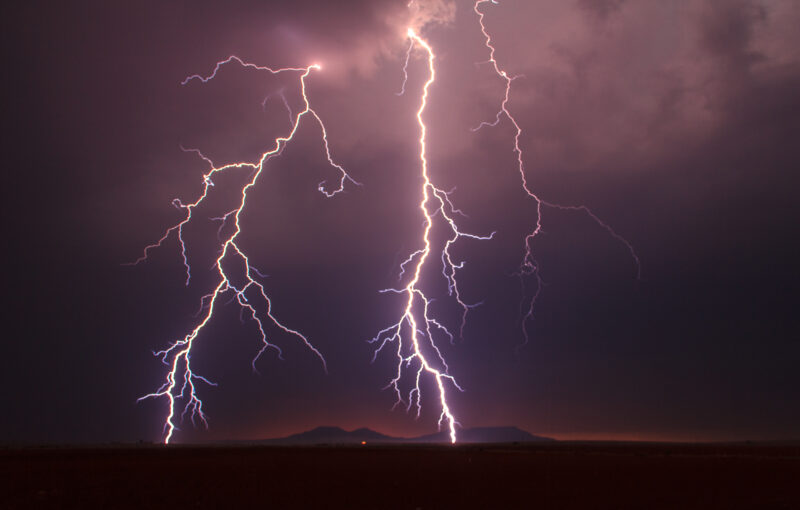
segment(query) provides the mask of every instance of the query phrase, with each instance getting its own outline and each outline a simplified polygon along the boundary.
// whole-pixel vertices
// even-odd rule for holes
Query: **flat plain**
[[[557,442],[545,444],[345,446],[323,445],[303,447],[251,446],[192,446],[14,447],[0,448],[0,509],[37,508],[320,508],[429,509],[452,508],[614,509],[621,508],[723,508],[800,509],[800,444],[744,444],[598,443]]]

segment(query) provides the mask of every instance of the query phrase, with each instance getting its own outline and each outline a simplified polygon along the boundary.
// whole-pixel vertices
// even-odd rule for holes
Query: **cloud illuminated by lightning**
[[[456,443],[456,421],[447,399],[448,387],[463,391],[453,376],[449,374],[449,368],[437,344],[437,338],[447,337],[452,343],[454,335],[430,314],[431,300],[421,288],[422,272],[427,262],[434,262],[433,256],[434,249],[431,237],[435,218],[440,217],[450,233],[439,255],[442,266],[442,274],[448,284],[448,291],[462,308],[462,333],[468,310],[472,307],[462,300],[456,278],[456,271],[463,267],[463,263],[455,263],[449,251],[453,243],[462,238],[485,240],[491,239],[494,233],[487,236],[479,236],[461,232],[453,218],[461,212],[453,206],[448,192],[433,185],[429,175],[426,146],[427,142],[427,129],[424,119],[430,88],[435,80],[435,54],[427,41],[418,35],[414,29],[409,28],[408,35],[410,43],[403,71],[404,77],[408,77],[407,67],[414,47],[419,47],[425,52],[428,66],[428,78],[423,87],[420,104],[416,116],[420,131],[419,144],[419,156],[422,180],[421,199],[418,207],[424,218],[424,229],[422,237],[422,247],[411,254],[401,265],[401,278],[405,275],[407,266],[413,267],[409,281],[403,288],[386,289],[382,291],[405,295],[406,305],[398,322],[380,331],[370,342],[378,344],[372,360],[388,345],[394,343],[396,347],[397,370],[394,377],[386,387],[394,390],[397,399],[395,406],[405,402],[407,411],[414,407],[419,418],[422,407],[421,378],[428,375],[436,383],[441,411],[438,422],[440,428],[446,424],[451,442]],[[406,396],[400,389],[400,382],[407,373],[414,381],[413,387]],[[405,92],[405,78],[401,92]]]
[[[241,188],[237,207],[216,219],[221,222],[219,230],[221,248],[214,264],[217,280],[216,287],[201,298],[201,321],[181,339],[175,340],[165,349],[154,353],[168,368],[163,384],[155,391],[138,399],[165,399],[168,403],[168,411],[164,424],[164,442],[169,443],[183,418],[188,414],[193,424],[198,420],[207,426],[206,416],[203,411],[203,404],[197,393],[197,383],[215,384],[194,371],[191,364],[192,348],[213,316],[222,294],[230,294],[244,312],[248,312],[258,328],[262,345],[252,361],[252,369],[256,371],[256,362],[267,349],[274,349],[280,358],[282,352],[278,346],[268,341],[264,323],[271,323],[286,333],[299,339],[320,361],[323,367],[327,371],[324,357],[302,333],[283,324],[272,313],[272,303],[263,286],[255,277],[260,275],[236,241],[241,231],[240,217],[247,204],[248,193],[255,185],[270,159],[279,155],[295,135],[303,118],[312,117],[319,125],[327,162],[339,172],[338,182],[331,187],[324,180],[317,189],[327,197],[331,197],[344,190],[345,180],[358,185],[341,166],[332,159],[325,126],[319,116],[311,107],[306,91],[306,78],[314,71],[320,70],[322,66],[315,64],[306,67],[271,69],[246,62],[235,56],[217,63],[212,73],[208,76],[194,75],[187,77],[181,84],[186,85],[195,80],[205,83],[214,78],[224,65],[231,63],[276,75],[282,73],[295,73],[299,75],[299,85],[304,109],[293,114],[284,96],[280,93],[290,117],[290,129],[288,133],[275,139],[273,146],[254,161],[241,161],[218,166],[196,149],[183,149],[197,154],[211,167],[203,176],[203,191],[197,199],[187,204],[176,198],[172,205],[185,211],[184,219],[167,229],[158,241],[144,248],[142,256],[131,264],[135,265],[147,260],[150,251],[162,245],[170,236],[175,235],[181,249],[181,255],[188,286],[191,279],[191,271],[182,230],[193,220],[193,213],[208,197],[217,175],[237,169],[251,170],[249,181]],[[244,283],[237,286],[224,268],[224,261],[237,258],[244,265]],[[232,223],[232,234],[222,239],[223,227]],[[178,410],[179,400],[183,405],[183,410]]]
[[[484,4],[490,3],[496,5],[500,3],[496,0],[477,0],[473,6],[473,10],[477,14],[481,32],[484,38],[484,43],[489,52],[489,58],[487,62],[491,65],[496,75],[500,77],[504,84],[504,96],[494,120],[490,122],[481,122],[473,131],[486,127],[493,127],[498,125],[504,117],[512,124],[515,131],[513,150],[517,158],[517,167],[524,191],[536,203],[536,222],[532,231],[526,235],[524,243],[524,253],[519,272],[520,277],[533,277],[536,281],[536,291],[530,299],[522,320],[522,327],[525,344],[529,341],[527,329],[527,323],[533,316],[534,305],[543,285],[540,270],[540,266],[533,254],[533,241],[542,231],[542,215],[543,207],[562,210],[583,212],[598,225],[604,229],[615,239],[622,243],[629,251],[636,265],[637,279],[641,277],[641,266],[639,258],[630,242],[616,232],[598,217],[587,207],[583,205],[575,206],[565,206],[546,201],[539,197],[531,188],[527,180],[523,159],[523,153],[520,142],[523,131],[519,124],[508,108],[510,98],[512,82],[521,76],[511,76],[503,69],[499,65],[495,57],[496,50],[484,23],[484,13],[478,8]]]

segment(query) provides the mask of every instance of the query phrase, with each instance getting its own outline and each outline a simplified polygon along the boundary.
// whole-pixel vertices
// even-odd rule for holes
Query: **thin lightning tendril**
[[[455,263],[449,251],[451,246],[460,238],[483,240],[492,239],[494,232],[488,236],[480,236],[461,232],[455,222],[454,216],[461,213],[450,200],[450,193],[435,186],[429,176],[426,146],[427,142],[427,127],[423,118],[427,105],[430,87],[435,81],[435,56],[430,44],[412,29],[408,29],[410,44],[403,69],[404,77],[401,94],[405,92],[410,56],[416,45],[426,52],[429,76],[423,87],[420,106],[416,114],[420,131],[419,144],[419,157],[421,165],[422,195],[419,207],[424,218],[423,247],[413,252],[400,266],[400,279],[404,276],[408,266],[413,266],[413,273],[406,286],[400,289],[386,289],[382,291],[404,295],[406,299],[405,309],[399,321],[379,332],[370,342],[378,345],[372,360],[390,343],[396,343],[397,368],[395,374],[386,387],[394,390],[396,397],[395,407],[405,402],[407,412],[414,406],[418,418],[421,413],[421,378],[428,373],[437,385],[441,410],[438,426],[447,425],[451,442],[455,444],[457,422],[447,401],[447,384],[463,391],[454,377],[449,374],[449,368],[436,342],[435,336],[443,335],[452,342],[455,336],[443,325],[431,316],[430,306],[432,299],[427,297],[420,287],[423,268],[432,255],[433,249],[431,237],[435,217],[441,217],[450,229],[451,234],[447,239],[441,253],[442,273],[448,284],[448,291],[462,308],[461,330],[463,330],[468,310],[477,305],[468,305],[462,300],[456,278],[456,271],[463,267],[463,263]],[[414,381],[413,387],[405,397],[400,388],[400,381],[409,371]],[[422,351],[432,352],[433,356],[427,355]]]
[[[329,198],[344,190],[345,180],[358,185],[341,166],[332,159],[325,126],[317,113],[312,109],[306,93],[306,79],[312,71],[321,69],[317,64],[302,68],[286,68],[274,69],[245,62],[234,55],[218,63],[209,76],[193,75],[182,81],[183,86],[194,80],[207,84],[225,64],[236,62],[243,67],[268,72],[273,75],[289,72],[298,73],[303,109],[293,115],[283,93],[279,93],[290,116],[290,133],[275,139],[274,146],[255,161],[238,162],[217,166],[197,149],[181,149],[196,154],[211,167],[203,176],[203,191],[195,201],[187,204],[178,199],[173,200],[173,206],[186,211],[183,220],[167,229],[158,241],[144,248],[142,256],[130,265],[136,265],[147,260],[150,251],[160,246],[174,233],[177,238],[186,275],[185,285],[190,285],[191,273],[183,231],[184,227],[192,221],[194,212],[208,196],[216,175],[239,168],[251,170],[249,181],[242,187],[238,206],[219,217],[211,219],[221,222],[217,233],[221,244],[221,248],[213,266],[219,279],[214,289],[201,298],[199,315],[203,315],[200,322],[184,337],[171,343],[166,349],[154,353],[168,368],[164,383],[154,392],[144,396],[137,400],[163,398],[168,401],[168,411],[164,424],[164,443],[169,443],[178,427],[177,425],[188,413],[193,424],[199,419],[207,428],[207,420],[196,387],[197,381],[216,386],[216,384],[193,371],[191,364],[192,349],[200,334],[213,316],[220,297],[227,293],[232,295],[230,302],[237,301],[243,315],[246,310],[257,326],[262,345],[250,364],[256,373],[256,362],[267,349],[274,349],[282,360],[281,348],[267,340],[265,322],[271,323],[285,333],[298,338],[320,361],[326,373],[327,366],[323,356],[302,333],[283,324],[272,313],[272,303],[263,286],[252,275],[264,276],[252,264],[237,242],[241,230],[240,217],[246,205],[249,190],[254,187],[268,160],[279,155],[296,134],[303,116],[312,116],[318,123],[328,163],[338,171],[340,175],[337,186],[329,189],[325,180],[318,185],[318,190]],[[244,284],[237,287],[222,265],[226,258],[236,258],[244,263]],[[232,234],[223,239],[223,229],[231,220],[234,226]],[[178,401],[186,402],[178,419]]]
[[[565,211],[577,211],[585,213],[588,217],[626,247],[630,253],[636,265],[637,279],[641,279],[641,266],[639,258],[631,243],[616,232],[584,205],[574,206],[565,206],[546,201],[539,197],[530,187],[526,177],[520,140],[523,131],[519,124],[508,108],[510,97],[512,82],[522,76],[518,75],[511,76],[503,69],[499,65],[495,57],[496,50],[484,23],[484,14],[479,8],[482,4],[491,3],[497,6],[498,0],[477,0],[472,8],[477,15],[486,48],[489,52],[489,58],[486,62],[491,64],[494,71],[503,81],[505,85],[504,97],[493,121],[489,122],[483,121],[471,131],[477,131],[484,127],[496,127],[504,117],[511,123],[515,131],[514,140],[514,152],[517,157],[517,166],[524,191],[536,203],[536,222],[533,230],[526,235],[524,242],[524,253],[518,274],[522,280],[525,277],[533,277],[536,281],[536,290],[530,299],[529,303],[522,319],[522,327],[524,339],[523,345],[528,343],[529,339],[527,324],[533,317],[534,306],[544,284],[540,272],[540,266],[533,254],[533,243],[536,237],[542,233],[542,215],[543,207]]]

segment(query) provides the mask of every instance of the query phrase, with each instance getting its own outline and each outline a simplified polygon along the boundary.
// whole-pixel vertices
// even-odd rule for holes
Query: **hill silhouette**
[[[542,436],[537,436],[513,426],[504,426],[502,427],[479,427],[462,429],[457,432],[459,443],[502,443],[555,441],[555,439]],[[422,436],[407,440],[413,442],[427,443],[432,442],[449,442],[449,434],[445,431],[441,431],[436,433]]]
[[[281,438],[268,439],[260,442],[271,444],[298,445],[319,444],[359,444],[363,442],[371,444],[406,444],[429,443],[450,443],[449,435],[446,431],[410,438],[394,437],[366,428],[361,428],[350,431],[334,426],[321,426],[313,429]],[[546,442],[555,440],[547,437],[537,436],[513,426],[504,427],[481,427],[461,429],[458,432],[458,443],[499,443]]]
[[[269,440],[287,444],[312,444],[323,443],[336,444],[359,443],[363,441],[374,442],[393,442],[398,439],[380,433],[367,428],[361,428],[351,431],[347,431],[339,427],[333,426],[321,426],[314,429],[285,437]]]

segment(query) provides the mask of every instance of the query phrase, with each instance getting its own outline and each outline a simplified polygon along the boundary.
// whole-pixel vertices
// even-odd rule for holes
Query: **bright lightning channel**
[[[192,221],[194,210],[204,202],[214,184],[213,178],[219,174],[239,168],[251,170],[250,180],[242,188],[238,206],[216,220],[221,222],[219,234],[231,220],[234,226],[232,234],[221,240],[221,248],[214,265],[218,281],[213,290],[201,298],[201,311],[206,310],[198,324],[181,339],[173,341],[167,348],[154,353],[168,368],[163,384],[155,391],[138,399],[167,399],[168,410],[163,429],[163,442],[169,443],[178,427],[188,413],[193,425],[198,418],[207,429],[208,425],[202,402],[197,393],[196,382],[217,385],[195,372],[191,365],[192,348],[205,327],[212,318],[220,297],[224,294],[231,294],[244,312],[249,312],[258,329],[262,345],[252,361],[252,368],[256,372],[256,362],[267,349],[274,349],[282,360],[281,348],[268,341],[264,326],[267,321],[302,342],[321,362],[323,369],[327,372],[326,362],[323,356],[302,333],[283,324],[272,314],[272,303],[263,286],[253,275],[260,275],[236,241],[241,231],[240,217],[246,205],[249,190],[254,187],[270,159],[279,155],[296,134],[302,118],[310,116],[318,123],[328,163],[339,172],[338,184],[330,188],[325,180],[318,185],[318,190],[329,198],[344,190],[345,180],[358,185],[341,166],[332,159],[325,126],[320,117],[311,107],[306,90],[306,79],[313,71],[322,69],[318,63],[306,67],[273,69],[246,62],[235,56],[217,63],[212,73],[208,76],[192,75],[183,80],[182,86],[196,80],[205,83],[213,79],[224,65],[232,63],[275,75],[283,73],[297,73],[304,108],[293,115],[284,97],[284,104],[289,112],[291,125],[289,133],[274,140],[274,146],[254,161],[243,161],[217,166],[197,149],[182,149],[196,154],[211,167],[203,176],[203,191],[195,201],[185,204],[179,199],[172,200],[174,206],[185,211],[183,220],[167,229],[158,241],[144,248],[142,256],[130,265],[135,265],[147,260],[150,251],[162,245],[174,233],[181,248],[181,255],[188,285],[191,279],[191,270],[187,256],[187,247],[183,237],[183,228]],[[237,258],[244,263],[245,273],[244,284],[236,287],[222,263],[228,258]],[[183,403],[183,410],[178,409],[179,402]]]
[[[463,332],[467,312],[473,305],[466,304],[461,297],[456,276],[456,271],[464,265],[453,261],[449,249],[460,237],[487,241],[495,235],[481,236],[460,232],[453,217],[461,212],[453,206],[448,192],[434,185],[429,177],[426,147],[427,139],[427,127],[423,117],[427,106],[429,90],[435,80],[435,56],[430,44],[411,28],[407,33],[410,43],[403,70],[404,78],[401,94],[405,92],[409,60],[415,46],[421,48],[427,56],[428,78],[423,87],[420,104],[416,116],[420,131],[419,144],[419,155],[422,181],[421,198],[419,208],[424,218],[423,247],[412,253],[401,265],[400,278],[404,276],[407,266],[413,266],[412,276],[405,287],[382,290],[406,296],[406,305],[398,322],[380,331],[370,342],[379,344],[373,355],[373,361],[385,346],[395,342],[397,365],[395,376],[386,387],[394,390],[397,399],[394,406],[404,403],[408,411],[415,406],[417,418],[422,412],[420,380],[426,374],[434,380],[438,389],[439,403],[441,410],[438,422],[439,429],[446,424],[451,442],[455,443],[457,439],[456,428],[457,423],[447,399],[447,386],[463,391],[453,376],[449,374],[449,368],[437,344],[436,337],[446,337],[452,342],[455,336],[441,323],[432,317],[430,308],[431,300],[420,288],[423,268],[430,259],[433,251],[431,237],[435,216],[441,216],[451,232],[440,254],[442,273],[448,284],[448,291],[462,308],[461,328]],[[404,396],[399,384],[407,372],[413,372],[414,387]],[[428,356],[424,351],[435,354]]]
[[[517,75],[511,76],[503,69],[499,65],[495,57],[496,50],[484,23],[484,13],[478,8],[483,4],[491,3],[498,6],[498,0],[477,0],[472,8],[477,15],[481,31],[484,38],[484,43],[489,52],[489,58],[486,62],[491,64],[494,71],[502,80],[505,86],[504,96],[494,120],[490,122],[482,122],[472,130],[477,131],[484,127],[496,127],[504,117],[511,123],[515,131],[514,138],[514,152],[517,158],[517,167],[524,191],[536,203],[536,222],[532,231],[526,235],[524,242],[524,254],[520,266],[519,277],[533,277],[536,281],[536,290],[530,299],[525,313],[522,319],[522,327],[525,345],[529,340],[527,324],[533,317],[534,306],[543,286],[543,282],[540,272],[540,266],[534,256],[532,246],[535,239],[542,231],[542,213],[544,206],[553,209],[583,212],[600,227],[604,229],[615,239],[623,244],[629,251],[636,265],[637,279],[641,278],[641,266],[639,258],[631,243],[612,229],[609,225],[596,216],[589,208],[583,205],[573,206],[565,206],[546,201],[539,197],[530,187],[526,177],[523,159],[523,153],[520,142],[523,131],[519,124],[508,108],[511,90],[512,82],[521,77]]]

